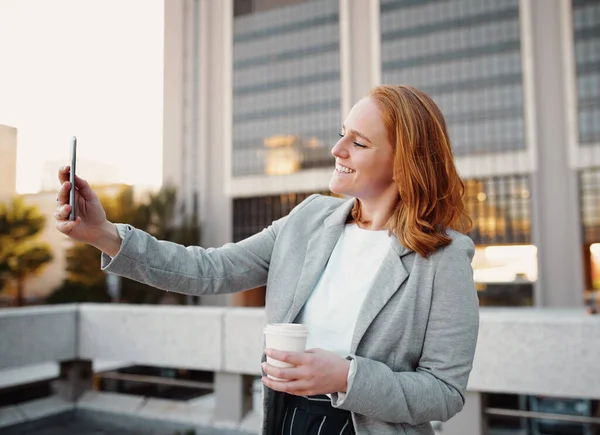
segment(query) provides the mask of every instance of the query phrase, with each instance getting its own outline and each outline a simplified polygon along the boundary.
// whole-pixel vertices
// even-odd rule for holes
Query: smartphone
[[[76,216],[76,205],[75,201],[76,197],[75,192],[76,192],[75,185],[76,163],[77,138],[74,135],[71,140],[70,157],[70,168],[69,179],[71,187],[70,191],[69,202],[71,209],[69,216],[69,220],[74,221]]]

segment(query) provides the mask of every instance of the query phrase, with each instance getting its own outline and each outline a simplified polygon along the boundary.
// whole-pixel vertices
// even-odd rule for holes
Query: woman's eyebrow
[[[355,135],[362,138],[363,139],[372,144],[371,140],[368,137],[361,133],[355,130],[351,129],[347,130]],[[343,126],[343,130],[346,130],[346,126],[344,124]]]

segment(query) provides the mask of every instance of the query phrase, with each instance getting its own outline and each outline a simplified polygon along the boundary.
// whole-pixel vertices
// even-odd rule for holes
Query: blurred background
[[[241,240],[265,228],[314,192],[329,195],[328,184],[334,165],[330,152],[347,111],[376,83],[409,84],[427,92],[444,112],[474,227],[469,234],[477,246],[473,266],[482,312],[482,333],[470,389],[472,407],[462,412],[463,420],[436,426],[443,433],[600,434],[599,316],[600,296],[600,0],[87,0],[0,0],[0,305],[0,340],[0,367],[0,405],[9,409],[60,395],[70,373],[87,369],[91,384],[68,400],[76,409],[84,396],[97,408],[103,392],[121,397],[154,397],[188,403],[203,399],[215,401],[205,422],[234,421],[235,430],[252,430],[256,425],[256,383],[261,337],[244,335],[255,325],[260,336],[264,287],[233,295],[192,297],[163,292],[100,272],[98,250],[69,241],[53,228],[58,168],[67,162],[70,136],[79,136],[78,173],[96,187],[112,221],[127,222],[162,239],[211,247]],[[185,315],[206,319],[218,312],[225,320],[210,330],[224,338],[206,344],[226,353],[214,363],[206,354],[186,355],[191,340],[200,340],[167,305],[180,305]],[[69,358],[27,347],[19,354],[14,334],[51,346],[44,338],[47,328],[30,326],[46,315],[72,335],[76,352]],[[150,324],[166,343],[180,331],[169,358],[142,334]],[[221,413],[218,401],[247,396],[247,381],[253,381],[254,405],[226,405]],[[106,332],[106,323],[129,325],[122,342]],[[0,432],[36,419],[3,420],[0,408]],[[233,363],[228,363],[227,351],[234,349]],[[560,377],[566,388],[551,382]]]

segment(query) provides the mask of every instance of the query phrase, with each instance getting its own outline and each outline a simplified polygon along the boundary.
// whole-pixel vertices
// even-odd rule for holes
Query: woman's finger
[[[71,210],[71,206],[67,204],[63,204],[65,205],[59,205],[59,206],[56,211],[55,210],[54,217],[58,220],[66,220],[69,216],[69,214]]]
[[[80,217],[75,217],[77,218],[73,221],[67,221],[69,220],[63,221],[58,221],[56,224],[56,228],[62,233],[66,235],[69,235],[81,221]]]
[[[301,365],[305,364],[313,358],[313,355],[308,355],[304,352],[283,351],[274,349],[267,348],[264,353],[271,358],[280,361],[289,363],[295,365]]]
[[[61,188],[57,201],[64,203],[68,203],[69,193],[71,186],[69,180],[70,166],[64,166],[58,171]],[[98,199],[96,195],[89,185],[87,181],[76,175],[75,178],[75,186],[79,194],[87,201],[94,201]]]
[[[274,380],[265,376],[260,379],[264,385],[273,390],[287,393],[297,395],[313,395],[318,393],[311,391],[307,387],[306,382],[302,381],[280,381]]]
[[[279,367],[263,362],[261,366],[264,372],[269,375],[286,381],[299,379],[302,375],[301,369],[294,367]]]
[[[98,197],[92,189],[87,181],[77,176],[75,178],[75,183],[78,193],[87,201],[97,201]]]
[[[59,181],[62,185],[65,181],[69,181],[69,178],[70,166],[62,166],[58,171],[58,175]]]
[[[61,206],[68,204],[69,200],[69,194],[71,186],[70,182],[68,181],[64,181],[58,191],[57,200],[58,205]]]

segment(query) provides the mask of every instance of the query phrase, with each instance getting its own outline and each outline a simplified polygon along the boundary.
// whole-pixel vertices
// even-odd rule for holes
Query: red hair
[[[463,233],[472,229],[472,221],[468,215],[464,200],[465,188],[455,166],[445,120],[440,110],[431,98],[423,92],[409,86],[382,85],[371,89],[367,96],[371,98],[379,108],[389,141],[394,147],[393,173],[399,196],[399,201],[387,224],[404,246],[426,257],[439,248],[449,244],[452,240],[446,233],[448,227]],[[360,222],[360,201],[357,200],[351,215],[354,219]]]

